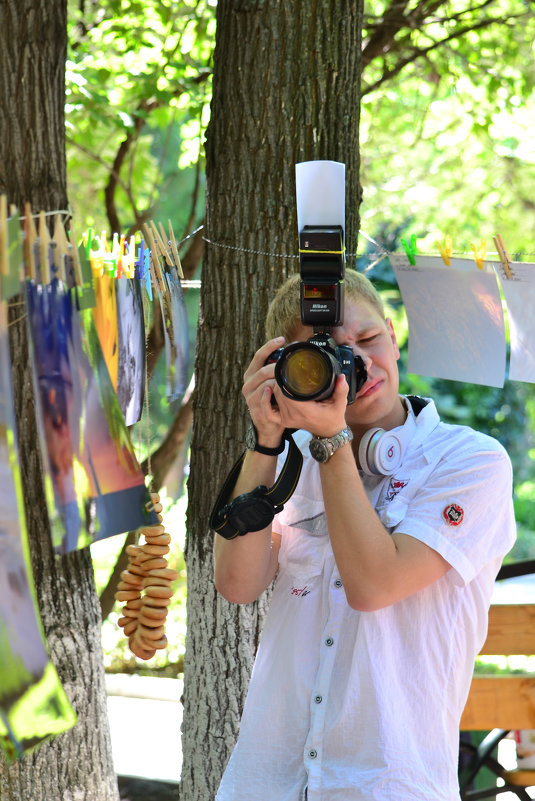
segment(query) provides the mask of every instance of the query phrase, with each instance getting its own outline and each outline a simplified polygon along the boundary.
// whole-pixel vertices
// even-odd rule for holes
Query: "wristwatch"
[[[284,450],[286,442],[284,435],[280,444],[275,448],[264,447],[264,446],[258,444],[258,437],[256,428],[251,420],[250,422],[245,437],[245,445],[248,450],[256,451],[265,455],[280,455]]]
[[[342,431],[331,437],[322,438],[314,435],[309,444],[310,455],[317,461],[321,463],[327,462],[330,458],[339,448],[353,440],[353,434],[350,428],[346,427]]]

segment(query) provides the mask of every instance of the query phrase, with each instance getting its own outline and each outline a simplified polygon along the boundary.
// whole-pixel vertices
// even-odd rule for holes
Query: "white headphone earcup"
[[[369,475],[392,475],[401,465],[403,455],[401,438],[397,434],[378,428],[368,430],[363,436],[359,445],[359,462],[362,470]]]
[[[374,455],[377,443],[384,433],[384,429],[378,428],[373,428],[364,433],[360,441],[358,451],[358,458],[361,469],[368,475],[376,475],[381,474],[375,468],[375,460]]]

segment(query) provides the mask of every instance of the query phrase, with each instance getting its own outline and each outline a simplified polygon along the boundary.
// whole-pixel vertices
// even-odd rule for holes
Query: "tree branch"
[[[433,44],[425,48],[414,48],[410,55],[401,59],[390,69],[385,68],[380,78],[372,84],[362,87],[361,96],[364,96],[375,90],[385,82],[398,74],[404,67],[422,57],[454,40],[458,39],[470,32],[487,28],[495,24],[508,24],[505,20],[494,18],[490,18],[457,30],[448,36],[440,40],[433,42]],[[524,15],[518,15],[519,18]]]

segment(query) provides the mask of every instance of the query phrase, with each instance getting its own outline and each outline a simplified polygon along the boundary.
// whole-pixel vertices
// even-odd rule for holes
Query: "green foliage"
[[[179,3],[148,0],[137,2],[108,0],[104,3],[85,5],[83,14],[72,1],[69,7],[69,52],[66,89],[67,152],[69,171],[69,195],[77,217],[85,227],[107,228],[120,221],[123,230],[140,225],[144,211],[151,213],[170,172],[186,181],[178,197],[185,205],[190,203],[192,180],[186,169],[202,157],[200,144],[211,83],[210,63],[215,31],[215,4],[209,0],[183,0]],[[198,214],[198,207],[187,206],[189,213]],[[168,153],[175,163],[170,165]]]
[[[426,12],[426,4],[401,4],[405,23],[394,37],[384,36],[383,50],[363,69],[364,90],[382,81],[385,69],[393,75],[364,96],[361,112],[362,180],[364,195],[362,229],[373,236],[383,227],[401,226],[420,237],[420,250],[437,252],[436,242],[451,234],[455,251],[470,251],[471,243],[485,237],[492,251],[492,235],[500,231],[511,252],[534,251],[532,214],[535,191],[535,151],[530,130],[535,116],[533,42],[535,34],[535,17],[529,5],[521,0],[492,0],[483,6],[471,5],[463,0],[434,4],[432,12]],[[366,5],[364,54],[378,24],[393,7],[371,0]],[[417,52],[440,41],[444,43],[422,55]],[[394,66],[414,57],[398,74]],[[475,29],[457,38],[450,38],[472,25]]]

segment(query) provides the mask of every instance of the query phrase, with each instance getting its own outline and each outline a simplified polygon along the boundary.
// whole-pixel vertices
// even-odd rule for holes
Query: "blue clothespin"
[[[417,248],[416,235],[412,234],[410,242],[410,246],[405,239],[401,238],[401,243],[406,254],[408,258],[410,264],[414,266],[416,264],[415,259],[417,252]]]
[[[144,253],[144,241],[145,240],[141,239],[139,252],[138,259],[135,264],[136,274],[136,278],[142,283],[143,277]]]
[[[150,251],[147,247],[144,252],[143,273],[143,279],[148,296],[151,302],[153,300],[150,267]]]

